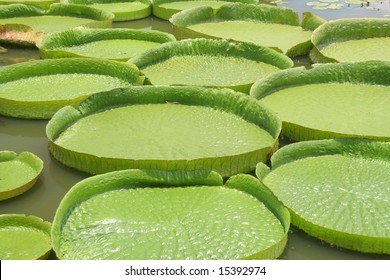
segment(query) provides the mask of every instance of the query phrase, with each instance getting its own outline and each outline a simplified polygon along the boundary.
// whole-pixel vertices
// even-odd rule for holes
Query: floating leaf
[[[260,4],[256,5],[237,3],[223,5],[215,14],[211,7],[200,7],[191,9],[175,14],[170,20],[174,26],[174,34],[179,38],[192,38],[196,37],[232,39],[236,41],[240,41],[251,42],[259,45],[273,48],[285,53],[290,57],[307,54],[312,47],[310,40],[311,31],[305,30],[299,25],[299,15],[290,9]]]
[[[315,6],[321,3],[317,1],[313,1],[311,2],[307,2],[306,5],[311,6]]]
[[[151,30],[143,30],[121,29],[118,28],[114,29],[74,29],[58,33],[54,33],[46,36],[38,47],[40,51],[41,57],[46,58],[75,57],[87,57],[104,58],[125,61],[145,51],[158,46],[163,43],[176,40],[174,36],[167,33]]]
[[[390,116],[390,81],[385,73],[390,73],[390,62],[370,61],[367,62],[318,65],[312,69],[296,68],[281,71],[255,83],[251,89],[251,95],[260,100],[264,106],[277,113],[283,122],[282,134],[295,141],[330,138],[351,137],[367,138],[390,141],[390,127],[386,123]]]
[[[96,176],[82,181],[71,188],[62,201],[55,215],[52,232],[54,249],[59,259],[143,259],[164,260],[173,259],[272,259],[277,257],[282,253],[286,243],[289,224],[289,214],[279,201],[254,177],[242,174],[234,176],[223,186],[222,179],[217,173],[202,171],[187,172],[179,171],[168,172],[145,170],[124,170]]]
[[[346,0],[346,3],[349,4],[366,4],[367,2],[368,1],[356,0]]]
[[[226,87],[243,92],[248,93],[251,85],[260,77],[266,76],[281,69],[292,67],[293,63],[288,57],[272,49],[245,42],[237,43],[227,40],[195,39],[191,40],[185,40],[167,43],[143,53],[129,60],[129,62],[135,64],[146,77],[151,84],[156,85],[186,85],[216,87]]]
[[[34,216],[29,216],[18,214],[4,214],[0,216],[0,260],[28,260],[45,259],[48,257],[51,250],[51,235],[50,237],[51,225],[49,222],[45,221],[38,217]]]
[[[15,64],[0,68],[0,114],[20,118],[48,119],[58,110],[64,106],[69,105],[77,105],[83,100],[92,94],[103,91],[125,86],[142,84],[143,78],[139,76],[139,70],[133,65],[114,61],[95,59],[74,59],[70,58],[66,60],[62,59],[42,60],[32,61]],[[50,83],[50,87],[46,86]]]
[[[20,4],[31,5],[36,6],[43,9],[47,9],[51,6],[50,5],[58,1],[54,0],[0,0],[0,5]]]
[[[305,231],[309,234],[331,244],[353,250],[370,253],[390,254],[390,210],[389,206],[390,194],[389,182],[390,178],[390,143],[353,139],[310,141],[298,143],[286,146],[275,153],[271,159],[272,165],[272,171],[261,178],[262,182],[289,208],[293,224]]]
[[[33,154],[28,152],[24,152],[18,155],[14,152],[8,151],[0,151],[0,201],[14,197],[19,195],[27,191],[34,185],[37,180],[39,175],[43,168],[43,164],[42,160]]]
[[[322,25],[313,32],[312,41],[315,47],[310,54],[311,59],[315,62],[344,62],[348,61],[352,62],[357,61],[380,60],[390,61],[390,19],[378,19],[374,18],[368,19],[359,19],[340,19],[328,22]]]
[[[208,6],[212,8],[216,12],[222,5],[236,2],[240,3],[257,4],[258,0],[200,0],[153,0],[153,15],[159,18],[167,20],[171,18],[175,14],[184,10],[202,6]]]
[[[91,7],[103,10],[114,14],[114,19],[112,20],[116,22],[121,21],[127,21],[140,19],[145,18],[151,15],[152,6],[150,0],[88,0],[61,0],[61,3],[87,5]]]
[[[19,4],[15,4],[4,6],[0,6],[0,25],[13,25],[26,26],[32,29],[37,35],[45,33],[57,32],[77,27],[83,27],[98,28],[111,27],[112,24],[113,14],[97,9],[81,5],[63,4],[56,3],[51,5],[49,10],[46,11],[34,6]],[[2,34],[0,38],[5,36],[5,38],[1,40],[10,43],[18,43],[18,41],[23,45],[23,40],[16,40],[11,36],[10,41],[7,41],[7,34]],[[41,37],[37,36],[35,43],[39,43]]]
[[[328,7],[328,9],[340,9],[345,5],[341,4],[330,4]]]
[[[143,86],[119,89],[106,93],[95,94],[83,102],[78,109],[69,106],[58,111],[48,123],[47,134],[50,141],[50,150],[53,156],[64,164],[92,174],[131,168],[141,168],[169,170],[176,170],[180,169],[191,170],[204,168],[218,171],[224,176],[253,170],[257,161],[265,161],[267,157],[277,145],[277,139],[280,129],[280,121],[271,113],[266,110],[251,97],[231,90],[199,87],[165,87]]]

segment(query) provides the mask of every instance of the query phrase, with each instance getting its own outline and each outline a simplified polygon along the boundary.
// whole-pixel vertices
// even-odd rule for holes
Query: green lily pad
[[[139,76],[139,71],[135,66],[122,62],[94,59],[70,59],[57,59],[32,61],[15,64],[0,68],[0,114],[13,117],[21,118],[48,119],[58,110],[64,106],[69,105],[73,105],[77,106],[82,100],[95,93],[125,86],[142,84],[144,78]]]
[[[125,61],[145,51],[158,46],[163,43],[176,40],[174,36],[167,33],[151,30],[114,29],[75,29],[62,32],[50,34],[44,37],[43,41],[38,46],[41,57],[46,58],[77,57],[87,57],[104,58],[116,60]]]
[[[274,48],[292,57],[307,54],[312,47],[310,40],[312,32],[303,28],[305,21],[309,20],[310,14],[307,14],[300,26],[299,17],[297,13],[290,9],[267,5],[258,4],[258,5],[236,3],[223,5],[215,14],[211,7],[199,7],[183,11],[174,15],[170,20],[174,27],[173,31],[177,38],[193,38],[198,37],[231,39],[242,42],[251,42],[263,46]],[[318,21],[317,26],[323,22],[322,19]]]
[[[312,41],[315,47],[310,54],[311,59],[315,62],[352,62],[374,60],[379,60],[390,61],[390,19],[362,18],[360,19],[341,19],[327,22],[314,31],[312,37]]]
[[[46,259],[51,251],[51,235],[50,237],[51,225],[49,222],[45,221],[38,217],[34,216],[29,216],[18,214],[4,214],[0,216],[0,260],[27,260]]]
[[[286,146],[275,153],[271,159],[272,165],[272,171],[264,176],[264,164],[259,165],[259,176],[264,184],[279,198],[290,211],[292,223],[309,234],[327,242],[348,249],[369,253],[390,254],[390,225],[389,212],[390,190],[389,186],[390,178],[390,143],[353,139],[334,139],[303,142]]]
[[[390,73],[390,62],[369,61],[364,62],[318,65],[312,69],[296,68],[289,70],[283,70],[255,83],[251,90],[251,95],[259,100],[263,105],[276,113],[283,120],[283,127],[282,134],[294,141],[317,139],[347,137],[367,138],[386,141],[390,141],[390,126],[386,124],[390,118],[390,81],[386,73]]]
[[[20,4],[31,5],[36,6],[43,9],[47,9],[51,6],[50,5],[58,1],[54,0],[0,0],[0,5]]]
[[[367,3],[367,1],[357,0],[346,0],[346,3],[349,4],[360,4],[358,5],[363,4]]]
[[[257,4],[259,0],[199,0],[178,0],[174,1],[170,0],[153,0],[153,15],[159,18],[167,20],[173,15],[184,10],[189,9],[196,7],[203,6],[208,6],[212,7],[215,12],[223,5],[228,3],[237,2],[251,4]]]
[[[50,141],[49,150],[56,159],[68,166],[93,174],[131,168],[138,168],[170,170],[184,169],[189,170],[208,168],[227,176],[238,173],[245,173],[255,169],[256,161],[264,161],[276,146],[280,128],[280,121],[249,96],[226,89],[217,89],[198,87],[167,87],[143,86],[115,90],[111,92],[93,95],[82,103],[78,109],[68,106],[57,112],[49,122],[46,131]]]
[[[0,25],[8,25],[13,24],[27,26],[31,28],[36,34],[45,33],[58,32],[78,27],[101,28],[106,28],[111,27],[112,24],[113,14],[94,8],[81,5],[55,3],[51,5],[49,10],[43,10],[37,7],[29,5],[17,4],[8,5],[4,6],[0,6]],[[0,34],[0,41],[8,43],[14,43],[14,41],[7,41],[7,34]],[[38,39],[35,43],[39,43]]]
[[[292,67],[294,63],[288,57],[273,50],[268,48],[249,43],[236,43],[226,40],[194,39],[166,43],[158,47],[145,52],[129,60],[129,62],[135,64],[146,77],[149,83],[156,85],[187,85],[217,87],[226,87],[234,89],[238,91],[249,92],[250,86],[260,77],[266,76],[281,69]]]
[[[96,176],[86,179],[72,187],[65,196],[57,210],[52,227],[53,247],[59,259],[156,259],[249,259],[276,258],[282,253],[286,243],[289,226],[289,214],[279,201],[254,177],[242,174],[234,176],[224,185],[221,177],[216,172],[197,171],[191,172],[175,171],[169,172],[145,170],[124,170]]]
[[[61,0],[61,3],[66,3],[75,4],[86,5],[109,12],[114,14],[114,19],[112,20],[116,22],[121,21],[127,21],[140,19],[145,18],[151,15],[152,10],[152,6],[150,0]]]
[[[19,155],[14,152],[10,151],[0,151],[0,201],[14,197],[20,195],[28,190],[36,183],[37,179],[43,168],[43,164],[42,160],[33,154],[28,152],[23,152]]]

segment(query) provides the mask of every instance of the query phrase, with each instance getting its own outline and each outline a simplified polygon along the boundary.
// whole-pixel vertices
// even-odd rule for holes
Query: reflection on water
[[[149,17],[141,20],[132,21],[128,22],[115,22],[113,25],[114,28],[128,28],[135,29],[156,30],[165,32],[172,33],[172,25],[167,22],[167,21],[151,16]]]
[[[19,213],[37,215],[48,221],[52,221],[56,210],[62,198],[73,185],[89,175],[65,167],[50,157],[47,147],[48,143],[45,133],[47,121],[35,120],[21,120],[0,116],[0,150],[11,150],[16,152],[29,151],[40,157],[44,162],[44,169],[36,185],[25,193],[17,197],[4,201],[0,201],[0,214],[11,213]],[[286,259],[386,259],[388,256],[378,255],[362,254],[333,247],[307,235],[299,230],[292,228],[287,248],[281,258]],[[307,1],[279,1],[279,5],[293,8],[301,14],[304,11],[311,11],[327,19],[342,17],[380,17],[389,12],[389,1],[374,3],[381,11],[372,11],[357,5],[346,6],[339,10],[315,10],[306,5]],[[5,54],[0,54],[0,66],[31,60],[39,59],[39,53],[37,49],[7,47],[9,51]],[[114,28],[154,29],[171,33],[172,27],[168,22],[153,17],[131,22],[114,23]],[[307,57],[295,58],[295,66],[310,66],[309,61]]]
[[[39,59],[39,53],[36,49],[30,48],[17,48],[9,46],[6,47],[7,51],[4,53],[0,53],[0,67],[3,66],[7,65],[26,61]]]

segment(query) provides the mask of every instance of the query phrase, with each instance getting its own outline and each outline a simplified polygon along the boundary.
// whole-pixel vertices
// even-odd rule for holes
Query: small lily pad
[[[283,120],[283,127],[282,134],[293,141],[299,141],[315,139],[348,137],[367,138],[386,141],[390,141],[390,126],[386,124],[390,118],[390,79],[383,73],[390,73],[390,62],[380,61],[370,61],[366,62],[317,65],[312,69],[296,68],[281,71],[255,83],[251,89],[251,95],[259,100],[266,107],[275,112]]]
[[[262,181],[284,204],[290,211],[292,218],[292,223],[309,234],[336,246],[368,253],[390,254],[390,186],[390,143],[372,141],[361,139],[335,139],[330,140],[308,141],[286,146],[276,152],[271,159],[272,165],[272,172],[264,174],[264,164],[258,164],[258,175]]]
[[[0,151],[0,200],[8,199],[19,195],[27,191],[34,185],[37,180],[39,175],[43,168],[43,164],[42,160],[33,154],[28,152],[23,152],[19,155],[14,152],[10,151]]]
[[[29,216],[18,214],[4,214],[0,216],[0,260],[29,260],[46,259],[51,251],[51,235],[50,237],[51,225],[49,222],[45,221],[38,217],[34,216]]]
[[[367,3],[367,1],[357,0],[346,0],[346,3],[349,4],[363,4]]]
[[[307,2],[306,5],[309,6],[315,6],[321,3],[317,1],[313,1],[311,2]]]
[[[152,6],[150,0],[61,0],[61,3],[74,4],[87,5],[91,7],[103,10],[114,14],[114,19],[112,20],[116,22],[123,21],[127,21],[140,19],[145,18],[151,15],[152,10]]]
[[[312,47],[310,39],[312,32],[304,27],[309,15],[309,13],[300,24],[299,15],[290,9],[262,4],[257,5],[237,3],[223,5],[215,14],[212,8],[206,6],[189,9],[174,15],[170,20],[174,27],[174,34],[178,39],[200,37],[207,38],[230,39],[242,42],[249,42],[268,47],[273,48],[286,54],[291,57],[307,54]],[[323,20],[317,22],[317,26],[321,24]]]
[[[158,31],[150,30],[114,29],[74,29],[58,33],[50,34],[44,37],[43,41],[38,46],[41,57],[46,58],[77,57],[88,57],[103,58],[122,61],[126,61],[135,56],[140,54],[145,51],[158,46],[165,42],[176,41],[175,37],[170,34]]]
[[[106,60],[81,58],[69,58],[67,59],[57,59],[32,61],[15,64],[0,68],[0,114],[13,117],[21,118],[48,119],[58,110],[64,106],[69,105],[78,105],[82,100],[95,93],[129,85],[139,85],[143,83],[143,77],[139,76],[139,71],[135,66],[127,63]]]
[[[341,4],[330,4],[328,7],[328,9],[336,9],[334,10],[339,9],[340,9],[345,5]]]
[[[231,90],[199,87],[186,87],[142,86],[116,90],[106,93],[95,94],[83,102],[78,109],[68,106],[57,112],[49,122],[46,131],[50,141],[49,149],[54,157],[66,165],[82,171],[94,174],[130,168],[141,168],[167,170],[175,170],[179,169],[190,170],[206,168],[219,171],[224,177],[253,170],[257,161],[265,161],[269,155],[277,146],[277,139],[280,129],[280,121],[251,97]]]
[[[250,87],[259,77],[263,77],[282,69],[288,68],[293,66],[293,62],[288,57],[269,48],[263,47],[250,43],[236,43],[226,40],[194,39],[166,43],[156,48],[147,51],[129,60],[129,63],[135,64],[146,77],[149,83],[155,85],[186,85],[216,87],[226,87],[243,92],[248,93]]]
[[[170,172],[151,170],[124,170],[96,176],[86,179],[73,186],[61,202],[54,219],[52,230],[53,248],[59,259],[101,259],[105,260],[150,259],[156,260],[179,259],[276,259],[283,251],[286,243],[289,226],[289,215],[287,209],[254,177],[242,174],[234,176],[223,185],[222,179],[216,172],[200,171],[187,172],[179,171]]]

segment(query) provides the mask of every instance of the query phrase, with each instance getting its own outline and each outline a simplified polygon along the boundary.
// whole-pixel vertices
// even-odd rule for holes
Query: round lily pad
[[[38,34],[44,33],[59,32],[77,27],[100,28],[106,28],[111,27],[114,14],[90,7],[80,5],[55,3],[50,6],[49,10],[44,10],[31,5],[15,4],[3,6],[0,6],[0,25],[6,25],[15,24],[30,27],[37,35],[35,43],[39,43],[42,37]],[[0,34],[0,41],[3,41],[7,43],[15,43],[15,41],[6,34]]]
[[[352,62],[376,60],[390,61],[390,19],[368,18],[360,18],[358,19],[341,19],[327,22],[314,31],[312,37],[312,41],[315,47],[310,54],[311,59],[315,62]]]
[[[96,176],[86,179],[73,186],[61,202],[55,216],[52,229],[53,247],[59,259],[151,259],[155,260],[180,259],[268,259],[277,257],[282,253],[286,243],[289,226],[289,213],[275,197],[254,177],[242,174],[234,176],[224,185],[220,176],[216,172],[196,171],[192,172],[174,171],[170,172],[145,170],[123,170]]]
[[[298,14],[290,9],[261,4],[256,5],[239,3],[224,4],[215,14],[212,7],[205,6],[189,9],[174,15],[170,20],[174,27],[174,33],[177,38],[195,38],[195,37],[232,39],[236,41],[245,42],[251,42],[263,46],[271,47],[284,53],[291,57],[300,55],[304,55],[308,53],[312,47],[310,39],[312,32],[305,28],[312,28],[317,26],[323,22],[323,20],[315,16],[317,23],[310,26],[305,23],[313,20],[312,14],[308,13],[303,18],[302,24],[300,23]]]
[[[381,61],[363,62],[319,65],[309,70],[302,68],[281,71],[255,83],[251,90],[251,95],[259,100],[263,105],[276,113],[283,120],[283,127],[282,134],[294,141],[317,139],[348,137],[367,138],[386,141],[390,141],[390,127],[388,123],[390,116],[390,81],[386,73],[390,73],[390,62]]]
[[[49,222],[45,221],[38,217],[34,216],[28,216],[20,214],[4,214],[0,216],[0,260],[27,260],[46,259],[51,251],[51,235],[50,237],[51,225]]]
[[[49,122],[46,131],[50,141],[49,148],[53,156],[66,165],[93,174],[123,169],[136,168],[171,170],[181,169],[190,170],[208,168],[215,170],[225,176],[252,171],[258,161],[264,161],[276,146],[281,124],[278,119],[249,96],[226,89],[216,89],[197,87],[185,87],[143,86],[114,90],[110,92],[93,95],[82,103],[78,109],[68,106],[57,112]]]
[[[140,19],[145,18],[151,15],[152,10],[152,6],[150,0],[61,0],[61,3],[66,3],[75,4],[86,5],[109,12],[114,14],[114,19],[112,20],[116,22],[121,21],[127,21]]]
[[[284,204],[289,209],[292,216],[292,223],[312,235],[331,244],[353,250],[370,253],[390,254],[390,221],[389,217],[390,209],[390,190],[389,186],[390,178],[390,143],[373,141],[361,139],[333,139],[302,142],[286,146],[275,153],[271,159],[272,165],[272,171],[264,177],[264,164],[259,164],[257,172],[262,181]]]
[[[38,45],[41,57],[46,58],[77,57],[87,57],[104,58],[116,60],[125,61],[145,51],[158,46],[163,43],[176,40],[174,36],[170,34],[158,31],[150,30],[114,29],[73,29],[45,36],[41,44]]]
[[[166,43],[158,47],[145,52],[129,60],[130,63],[134,63],[146,77],[149,83],[156,85],[184,85],[218,87],[227,87],[238,91],[249,92],[250,87],[256,80],[269,74],[293,66],[293,62],[286,56],[268,48],[255,45],[251,43],[237,43],[227,40],[194,39]]]
[[[69,58],[67,59],[58,59],[31,61],[7,66],[0,69],[0,114],[13,117],[21,118],[48,119],[58,110],[64,106],[69,105],[77,105],[83,100],[92,94],[125,86],[142,84],[143,78],[139,76],[139,70],[133,65],[122,62],[111,61],[107,60],[79,58],[77,59]]]
[[[28,152],[23,152],[18,155],[14,152],[10,151],[0,151],[0,200],[8,199],[19,195],[27,191],[34,185],[37,180],[39,175],[43,168],[43,164],[42,160],[33,154]]]
[[[239,2],[251,4],[257,4],[258,0],[199,0],[178,0],[174,1],[170,0],[154,0],[152,5],[153,7],[153,15],[159,18],[167,20],[173,15],[184,10],[189,9],[196,7],[203,6],[210,6],[216,11],[223,5],[228,3],[235,2]]]
[[[56,2],[56,0],[0,0],[0,5],[20,4],[31,5],[33,5],[39,7],[43,9],[47,9],[51,6],[50,5]]]

